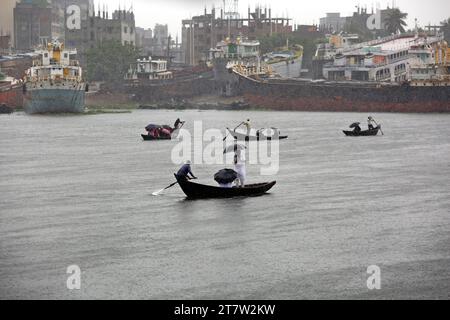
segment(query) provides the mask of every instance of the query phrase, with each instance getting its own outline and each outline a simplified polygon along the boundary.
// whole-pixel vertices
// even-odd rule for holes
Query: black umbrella
[[[222,169],[214,175],[214,180],[219,183],[224,184],[230,183],[236,180],[238,176],[238,175],[234,170],[230,169]]]
[[[146,127],[144,128],[148,131],[155,129],[160,128],[162,127],[160,125],[150,124]]]
[[[356,122],[352,124],[351,123],[350,128],[354,128],[359,126],[360,124],[360,122]]]

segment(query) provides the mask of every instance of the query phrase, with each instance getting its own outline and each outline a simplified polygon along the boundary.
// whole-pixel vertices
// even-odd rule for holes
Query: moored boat
[[[205,185],[178,178],[176,174],[175,176],[182,190],[190,200],[191,199],[225,198],[258,196],[262,195],[268,192],[276,183],[276,181],[254,184],[250,184],[243,187],[239,187],[225,188],[215,186]]]
[[[76,50],[69,50],[65,49],[63,44],[55,40],[44,50],[38,51],[41,56],[41,62],[32,66],[27,72],[24,88],[24,108],[26,112],[30,114],[41,113],[80,113],[84,112],[85,104],[85,94],[87,87],[82,78],[82,69],[77,61],[70,59],[77,53]]]

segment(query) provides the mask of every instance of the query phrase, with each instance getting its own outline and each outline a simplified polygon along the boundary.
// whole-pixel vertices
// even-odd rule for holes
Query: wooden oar
[[[235,132],[238,128],[244,124],[244,122],[241,122],[238,126],[234,128],[233,132]],[[226,140],[229,135],[230,130],[229,129],[228,127],[227,129],[228,133],[227,134],[223,140],[224,141]]]
[[[178,185],[178,181],[174,183],[173,183],[165,188],[162,189],[151,194],[154,196],[157,196],[163,192],[164,191],[176,185],[177,183]]]
[[[376,127],[379,127],[379,129],[383,136],[384,134],[381,128],[375,120],[373,118],[374,123],[378,126]]]
[[[179,181],[175,182],[165,188],[162,189],[151,194],[154,196],[157,196],[163,192],[164,191],[174,186],[180,182],[177,182]],[[195,180],[198,178],[196,177],[194,178],[188,178],[188,180]]]
[[[227,133],[225,137],[224,136],[223,141],[225,141],[229,135],[229,130],[227,127]]]

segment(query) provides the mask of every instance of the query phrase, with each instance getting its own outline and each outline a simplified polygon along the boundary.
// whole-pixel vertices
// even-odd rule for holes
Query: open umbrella
[[[354,128],[359,126],[360,124],[360,122],[356,122],[352,124],[351,123],[350,128]]]
[[[150,124],[144,128],[148,131],[155,129],[160,128],[162,127],[160,125]]]
[[[232,152],[241,151],[245,150],[246,148],[246,146],[241,144],[236,143],[234,144],[229,146],[225,148],[223,152],[224,154]]]
[[[219,183],[222,184],[226,184],[231,183],[237,179],[238,175],[234,170],[230,169],[223,169],[219,171],[214,175],[214,180]]]

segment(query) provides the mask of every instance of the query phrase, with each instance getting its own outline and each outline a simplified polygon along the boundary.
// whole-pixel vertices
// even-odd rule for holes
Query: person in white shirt
[[[370,130],[374,129],[373,123],[375,123],[374,119],[370,116],[369,118],[368,116],[368,129]]]
[[[240,187],[244,187],[245,185],[246,176],[245,155],[245,151],[243,152],[239,149],[238,148],[235,152],[234,161],[235,166],[235,170],[238,175],[238,177],[236,181],[236,186]]]
[[[247,136],[250,136],[251,128],[251,126],[250,119],[246,119],[248,120],[244,122],[243,123],[246,128],[247,132]]]

